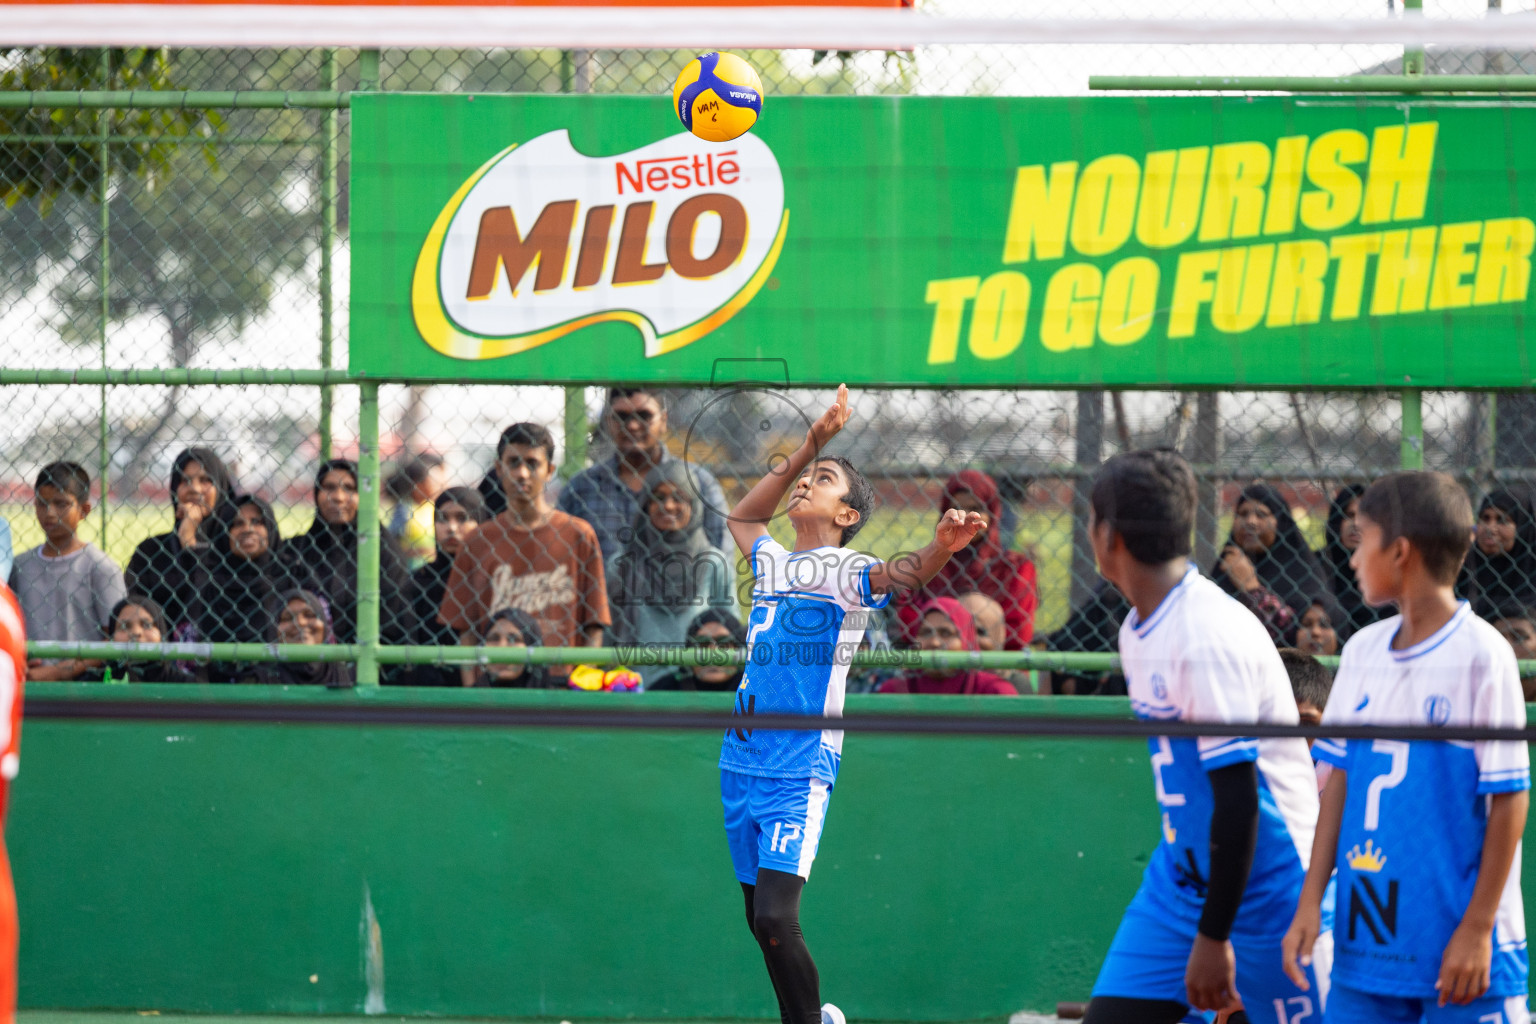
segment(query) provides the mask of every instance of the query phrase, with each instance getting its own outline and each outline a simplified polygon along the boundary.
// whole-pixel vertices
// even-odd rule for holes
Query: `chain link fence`
[[[1251,602],[1277,639],[1329,653],[1366,619],[1343,566],[1349,526],[1334,497],[1403,464],[1403,414],[1393,393],[908,391],[856,392],[854,422],[834,446],[870,478],[878,504],[855,545],[885,559],[923,545],[944,506],[970,501],[993,517],[984,565],[945,585],[953,595],[979,588],[1007,607],[977,607],[983,645],[1109,652],[1123,608],[1095,574],[1085,531],[1087,477],[1104,458],[1135,447],[1170,446],[1187,454],[1201,481],[1195,559]],[[346,365],[347,111],[293,107],[270,109],[0,109],[0,324],[0,366],[22,369],[329,369]],[[8,427],[0,433],[0,506],[17,556],[46,542],[34,484],[49,463],[74,461],[91,477],[91,508],[78,533],[120,568],[176,530],[188,448],[206,449],[229,469],[229,490],[261,499],[211,516],[199,539],[208,556],[167,557],[129,573],[133,588],[162,598],[161,639],[221,643],[358,643],[356,540],[331,550],[315,517],[325,459],[359,457],[359,389],[351,386],[88,386],[7,384]],[[611,459],[616,431],[602,387],[389,385],[379,395],[384,575],[379,640],[395,644],[453,642],[431,613],[447,580],[430,502],[446,486],[496,493],[497,437],[513,421],[547,426],[555,449],[552,502],[578,472]],[[664,93],[691,54],[647,51],[383,51],[110,51],[10,50],[0,64],[0,89],[268,91],[386,90]],[[1066,94],[1084,91],[1087,71],[1326,74],[1396,69],[1381,47],[1151,47],[945,47],[904,54],[748,53],[773,94]],[[741,496],[775,453],[795,444],[826,395],[792,389],[757,392],[680,390],[659,395],[655,442],[718,478],[724,508]],[[1442,392],[1422,395],[1422,462],[1458,476],[1474,498],[1523,486],[1536,465],[1531,395]],[[1527,503],[1496,496],[1489,518],[1512,539],[1475,554],[1465,586],[1490,615],[1536,602],[1536,526]],[[643,616],[620,614],[609,638],[629,642],[722,641],[747,609],[743,560],[729,551],[726,594],[692,595],[667,636],[647,635]],[[1430,54],[1429,73],[1535,70],[1529,54]],[[256,678],[250,663],[114,667],[135,677]],[[903,606],[872,632],[874,646],[914,644],[923,624],[916,607]],[[1103,673],[1052,679],[1014,674],[1018,688],[1108,693],[1116,681]],[[459,683],[456,666],[385,667],[386,682]],[[231,545],[260,526],[281,568],[258,570]],[[56,640],[96,640],[112,609],[89,607]],[[528,626],[470,623],[482,642],[503,643]],[[612,595],[622,538],[598,552]],[[708,609],[732,613],[713,628],[683,628]],[[341,681],[333,662],[316,662],[307,681]],[[1195,4],[1179,13],[1232,16],[1231,8]],[[287,600],[295,590],[327,598],[317,607]],[[995,13],[954,0],[943,13]],[[620,523],[606,532],[633,538],[644,526]],[[115,666],[68,666],[97,679]],[[854,686],[877,686],[885,676],[869,669]]]

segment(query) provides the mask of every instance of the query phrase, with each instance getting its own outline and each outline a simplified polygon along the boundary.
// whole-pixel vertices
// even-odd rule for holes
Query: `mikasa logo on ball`
[[[742,309],[766,282],[781,251],[788,224],[781,171],[769,147],[751,134],[719,146],[682,133],[627,153],[598,157],[577,153],[563,129],[501,151],[464,182],[439,213],[418,256],[412,284],[412,313],[423,339],[436,350],[459,359],[489,359],[525,351],[596,323],[615,321],[635,326],[648,358],[674,351],[715,330]]]

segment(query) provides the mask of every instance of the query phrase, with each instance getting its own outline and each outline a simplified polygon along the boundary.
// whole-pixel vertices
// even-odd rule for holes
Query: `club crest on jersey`
[[[1442,694],[1432,694],[1424,700],[1424,712],[1427,720],[1431,725],[1440,726],[1446,725],[1450,719],[1452,711],[1452,705],[1449,697]]]
[[[744,135],[725,150],[684,132],[620,155],[593,157],[577,152],[563,128],[502,149],[459,186],[438,214],[419,253],[412,280],[411,307],[418,331],[430,347],[455,359],[484,360],[523,352],[599,323],[625,323],[638,331],[648,358],[675,351],[718,329],[749,303],[768,280],[782,249],[788,226],[782,174],[772,150],[756,135]]]
[[[1159,673],[1153,673],[1150,681],[1153,694],[1158,701],[1166,700],[1167,696],[1167,686],[1164,677]]]

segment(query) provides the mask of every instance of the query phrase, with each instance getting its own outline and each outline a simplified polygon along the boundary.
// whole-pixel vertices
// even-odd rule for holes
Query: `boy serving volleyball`
[[[1239,734],[1188,738],[1152,737],[1149,742],[1156,797],[1162,820],[1162,837],[1110,947],[1086,1014],[1088,1024],[1176,1024],[1192,1009],[1224,1012],[1243,1002],[1251,1019],[1288,1024],[1320,1017],[1322,990],[1313,983],[1310,993],[1286,976],[1278,953],[1286,918],[1300,892],[1318,809],[1315,775],[1304,739],[1260,739]],[[1197,485],[1188,463],[1172,451],[1138,451],[1107,461],[1091,486],[1089,530],[1100,573],[1133,605],[1120,631],[1120,654],[1133,710],[1141,719],[1222,723],[1299,723],[1286,670],[1262,622],[1189,564]],[[1327,976],[1325,966],[1306,969],[1309,984]]]
[[[754,573],[753,606],[747,627],[748,662],[734,708],[742,722],[725,734],[720,761],[725,824],[733,864],[744,893],[748,923],[761,948],[785,1024],[843,1024],[843,1015],[834,1005],[821,1006],[817,970],[804,941],[798,918],[801,892],[815,856],[839,764],[842,741],[841,730],[767,731],[752,729],[753,714],[841,715],[849,659],[863,637],[869,610],[885,606],[896,586],[921,587],[987,524],[981,514],[946,510],[931,543],[893,567],[845,547],[870,516],[874,496],[870,484],[846,459],[821,455],[824,447],[849,421],[847,386],[839,386],[836,402],[810,427],[804,442],[790,457],[774,466],[733,509],[728,527]],[[790,551],[769,537],[765,526],[793,482],[786,513],[795,534]]]
[[[1335,961],[1326,1020],[1354,1024],[1527,1024],[1527,950],[1518,864],[1531,784],[1526,743],[1321,739],[1312,750],[1335,769],[1325,785],[1309,874],[1283,949],[1288,972],[1299,982],[1313,951],[1329,871],[1337,870]],[[1372,607],[1394,602],[1401,613],[1365,627],[1347,642],[1321,724],[1521,727],[1527,722],[1516,660],[1507,641],[1454,595],[1454,585],[1473,533],[1472,506],[1458,483],[1441,473],[1397,473],[1379,480],[1360,497],[1356,519],[1362,537],[1351,558],[1362,596]]]

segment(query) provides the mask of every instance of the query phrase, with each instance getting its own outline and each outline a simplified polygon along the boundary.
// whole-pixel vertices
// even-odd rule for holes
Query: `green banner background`
[[[1393,99],[1009,99],[769,97],[756,132],[780,162],[789,221],[782,253],[761,291],[725,325],[675,351],[647,358],[639,332],[627,323],[600,323],[515,355],[483,360],[450,359],[423,342],[411,312],[411,276],[428,230],[458,188],[498,151],[565,128],[578,153],[614,156],[656,142],[681,131],[665,97],[379,95],[353,98],[351,371],[365,375],[568,382],[621,379],[682,383],[781,375],[798,384],[967,385],[1520,387],[1530,385],[1527,219],[1536,216],[1536,107],[1496,102],[1431,103]],[[1358,214],[1334,229],[1313,230],[1299,217],[1290,229],[1151,248],[1133,230],[1125,243],[1102,255],[1083,255],[1069,242],[1060,258],[1035,258],[1003,262],[1019,167],[1075,161],[1079,189],[1093,160],[1117,154],[1126,158],[1100,167],[1147,169],[1147,153],[1252,141],[1267,146],[1278,178],[1283,138],[1311,139],[1298,197],[1321,219],[1348,207],[1351,171],[1370,202],[1370,162],[1340,145],[1334,167],[1312,153],[1325,133],[1353,130],[1374,142],[1376,130],[1431,122],[1438,125],[1422,214],[1363,224]],[[1232,334],[1213,327],[1210,303],[1197,310],[1192,336],[1168,337],[1178,265],[1189,254],[1280,244],[1269,257],[1278,266],[1286,244],[1311,239],[1369,250],[1372,244],[1337,239],[1466,223],[1457,248],[1438,250],[1447,233],[1400,235],[1397,240],[1451,269],[1429,289],[1461,305],[1371,316],[1379,254],[1364,254],[1359,315],[1335,319],[1341,260],[1330,261],[1318,323],[1268,327],[1269,311],[1254,328]],[[1065,322],[1080,346],[1052,352],[1041,333],[1050,307],[1085,295],[1063,288],[1052,302],[1050,282],[1065,266],[1090,264],[1072,274],[1113,278],[1116,264],[1144,258],[1157,266],[1156,311],[1143,337],[1113,345],[1091,327],[1100,320],[1093,302],[1057,312],[1056,348]],[[952,361],[930,362],[936,341],[934,289],[974,294],[1003,271],[1023,275],[1030,291],[1021,339],[1009,350],[1007,317],[975,330],[976,298],[963,298]],[[1476,271],[1481,234],[1499,235],[1504,269],[1483,281]],[[1265,226],[1286,213],[1270,214],[1279,186],[1265,182]],[[721,360],[784,360],[754,370]],[[1217,256],[1199,256],[1214,290]],[[1343,199],[1318,185],[1330,174]]]

